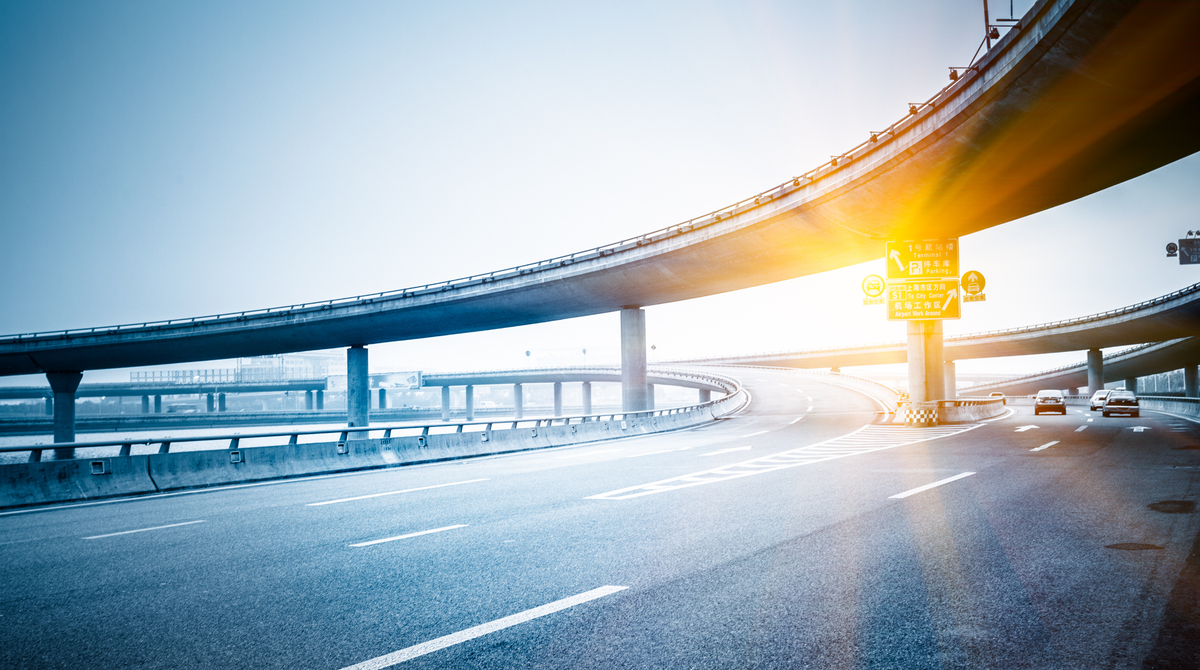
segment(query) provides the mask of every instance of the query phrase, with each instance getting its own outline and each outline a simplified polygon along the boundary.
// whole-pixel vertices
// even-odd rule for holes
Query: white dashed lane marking
[[[916,428],[896,426],[867,425],[847,435],[808,446],[721,467],[616,490],[588,497],[589,499],[620,500],[734,479],[851,456],[957,435],[982,427],[987,424],[976,424],[967,426],[950,426],[927,428]]]
[[[305,506],[321,506],[333,504],[361,500],[406,493],[418,491],[427,490],[476,482],[487,481],[487,478],[477,479],[413,488],[402,490],[371,494],[340,499],[311,503]]]
[[[965,472],[958,475],[941,480],[916,488],[891,496],[889,498],[897,499],[901,499],[963,478],[976,474],[975,472]]]
[[[1052,441],[1037,447],[1029,450],[1034,452],[1039,451],[1046,449],[1051,446],[1055,445],[1059,443],[1059,441]]]
[[[364,547],[426,535],[454,529],[468,527],[465,525],[454,525],[450,526],[422,531],[376,540],[348,545],[351,547]]]
[[[196,521],[192,521],[153,527],[131,530],[92,536],[81,538],[87,540],[98,539],[117,536],[170,528],[206,522],[203,520]]]

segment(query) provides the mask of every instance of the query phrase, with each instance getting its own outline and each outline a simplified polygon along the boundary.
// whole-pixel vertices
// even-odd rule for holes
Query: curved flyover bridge
[[[947,398],[955,395],[952,381],[954,360],[1016,356],[1086,350],[1089,364],[1040,373],[1029,378],[1029,383],[1044,388],[1068,388],[1086,385],[1099,387],[1107,380],[1124,379],[1177,369],[1200,360],[1200,282],[1167,295],[1120,309],[1063,321],[992,332],[968,334],[945,338],[943,351],[947,366]],[[907,361],[907,343],[896,342],[861,346],[671,361],[676,364],[763,365],[802,368],[824,368],[903,363]],[[1156,343],[1151,347],[1120,353],[1107,359],[1101,357],[1101,348]],[[1006,381],[986,385],[987,390],[1006,390],[1015,393],[1031,387],[1020,384],[1011,388]]]
[[[636,308],[721,293],[829,270],[881,257],[885,238],[962,236],[1068,202],[1160,167],[1200,149],[1195,120],[1200,114],[1200,3],[1154,0],[1041,0],[959,79],[862,144],[795,179],[733,205],[640,237],[536,263],[451,281],[371,295],[248,312],[151,323],[0,337],[0,375],[47,373],[57,393],[72,394],[80,371],[195,361],[372,344],[515,326],[621,310],[627,408],[644,406],[644,314]],[[365,364],[365,349],[350,350],[351,369]]]

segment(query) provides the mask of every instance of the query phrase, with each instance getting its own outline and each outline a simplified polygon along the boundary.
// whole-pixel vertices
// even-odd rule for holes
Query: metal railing
[[[391,438],[396,430],[423,436],[451,433],[476,432],[490,433],[495,425],[511,424],[507,430],[608,421],[622,422],[631,419],[662,417],[711,408],[735,401],[739,403],[728,412],[738,411],[749,402],[749,396],[736,379],[710,374],[678,372],[693,378],[704,377],[725,390],[728,395],[702,403],[665,409],[634,412],[611,412],[561,417],[453,422],[389,424],[305,430],[291,430],[181,437],[126,438],[97,441],[8,446],[0,447],[0,453],[30,452],[29,462],[41,462],[42,451],[60,449],[119,448],[118,456],[129,456],[134,446],[158,446],[158,454],[170,453],[172,444],[228,441],[228,450],[240,449],[243,441],[288,437],[289,445],[299,444],[300,436],[323,435],[338,435],[339,443],[351,439],[369,439],[369,434],[381,432],[383,438]]]
[[[910,104],[907,115],[879,131],[870,132],[868,139],[844,153],[778,185],[724,207],[648,233],[589,249],[500,270],[406,288],[334,299],[261,309],[231,312],[189,318],[161,320],[97,327],[46,331],[0,336],[0,344],[18,344],[36,340],[67,339],[73,336],[117,334],[123,331],[164,329],[241,322],[248,319],[286,315],[307,311],[321,311],[339,307],[371,304],[377,301],[403,299],[449,291],[558,268],[582,261],[598,259],[620,252],[633,250],[708,226],[779,199],[841,170],[886,146],[900,134],[918,123],[973,81],[982,76],[981,70],[975,66],[978,49],[971,65],[960,78],[944,87],[924,102]],[[1007,35],[996,47],[1007,49],[1010,41]],[[1019,31],[1022,25],[1009,26]]]

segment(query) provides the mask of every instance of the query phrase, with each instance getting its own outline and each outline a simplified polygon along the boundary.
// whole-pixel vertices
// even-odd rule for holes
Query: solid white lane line
[[[1077,432],[1082,432],[1082,431],[1087,429],[1089,427],[1086,425],[1084,425],[1079,427],[1074,431]]]
[[[804,418],[803,416],[798,416],[798,417],[792,420],[788,425],[792,425],[798,422]]]
[[[1059,441],[1052,441],[1045,444],[1035,448],[1029,450],[1034,452],[1043,450],[1049,447],[1059,443]]]
[[[625,458],[636,458],[645,456],[654,455],[665,453],[669,453],[684,450],[690,449],[692,447],[683,447],[685,448],[680,448],[663,450],[648,452],[626,456]]]
[[[628,588],[624,586],[605,586],[516,614],[445,636],[360,663],[342,670],[379,670],[473,639],[581,604],[613,594]]]
[[[975,472],[965,472],[958,475],[941,480],[891,496],[889,498],[904,498],[957,480],[963,478],[976,474]]]
[[[161,526],[132,530],[87,537],[81,538],[87,540],[104,538],[116,536],[149,531],[201,523],[206,522],[203,520],[198,520]]]
[[[741,451],[751,450],[752,446],[745,446],[743,447],[726,449],[700,454],[702,456],[709,456]]]
[[[759,435],[765,434],[771,431],[767,430],[762,430],[764,431],[760,431],[746,435],[742,436],[742,438],[747,438]]]
[[[463,524],[461,525],[455,525],[434,529],[417,532],[404,535],[348,545],[351,547],[363,547],[425,535],[465,527],[468,525]]]
[[[439,488],[483,481],[487,481],[487,478],[468,480],[443,484],[372,494],[340,499],[311,503],[305,506],[319,506],[373,498]]]

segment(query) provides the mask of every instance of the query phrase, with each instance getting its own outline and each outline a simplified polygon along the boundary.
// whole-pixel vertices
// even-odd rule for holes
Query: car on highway
[[[1042,390],[1037,393],[1034,402],[1034,414],[1038,415],[1044,412],[1060,412],[1066,415],[1065,398],[1061,390]]]
[[[1140,407],[1137,397],[1133,392],[1125,390],[1114,390],[1107,396],[1102,407],[1102,412],[1103,416],[1108,417],[1114,414],[1128,414],[1134,417],[1139,417]]]
[[[1102,389],[1095,392],[1090,399],[1090,411],[1096,411],[1101,409],[1107,396],[1111,393],[1112,389]]]

